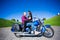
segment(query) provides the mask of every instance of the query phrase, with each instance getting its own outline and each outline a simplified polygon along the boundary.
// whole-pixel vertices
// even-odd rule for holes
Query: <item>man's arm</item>
[[[26,20],[24,16],[23,15],[22,20],[26,21],[27,19],[26,17]]]

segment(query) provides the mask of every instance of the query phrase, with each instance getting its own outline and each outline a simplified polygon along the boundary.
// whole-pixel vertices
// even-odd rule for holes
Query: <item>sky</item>
[[[0,18],[11,19],[17,19],[21,21],[21,18],[23,14],[23,12],[27,12],[28,15],[28,11],[29,9],[32,13],[33,17],[46,18],[47,18],[47,19],[52,17],[56,15],[57,15],[58,11],[60,14],[60,0],[0,0]]]

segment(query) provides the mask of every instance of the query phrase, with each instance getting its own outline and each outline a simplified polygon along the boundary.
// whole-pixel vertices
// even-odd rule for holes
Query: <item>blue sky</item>
[[[21,16],[22,16],[24,11],[28,12],[29,9],[32,13],[32,15],[40,18],[50,18],[54,16],[59,12],[60,12],[60,0],[0,0],[0,18],[11,19],[13,18],[21,20]]]

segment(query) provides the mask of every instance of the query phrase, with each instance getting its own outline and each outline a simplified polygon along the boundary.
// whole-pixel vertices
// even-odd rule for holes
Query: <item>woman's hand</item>
[[[31,17],[28,18],[31,19]]]

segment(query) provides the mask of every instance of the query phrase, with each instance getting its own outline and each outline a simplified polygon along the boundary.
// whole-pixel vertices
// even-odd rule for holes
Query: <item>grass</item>
[[[0,28],[3,27],[11,27],[13,23],[17,23],[14,21],[1,18],[0,19]],[[19,23],[20,23],[20,22],[19,21]]]
[[[49,19],[45,20],[45,24],[49,24],[53,26],[60,26],[60,15],[56,15],[58,16],[55,16]]]

